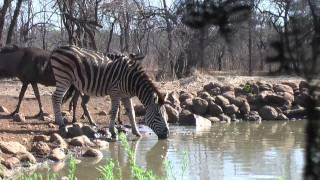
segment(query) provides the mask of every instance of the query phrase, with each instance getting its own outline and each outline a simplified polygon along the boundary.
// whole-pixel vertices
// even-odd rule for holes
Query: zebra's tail
[[[71,85],[67,92],[65,94],[63,98],[62,103],[63,105],[65,103],[75,95],[76,89],[73,85]]]

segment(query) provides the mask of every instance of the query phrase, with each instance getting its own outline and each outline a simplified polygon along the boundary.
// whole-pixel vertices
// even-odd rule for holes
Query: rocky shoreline
[[[226,123],[244,121],[283,120],[298,120],[306,118],[306,108],[309,97],[309,86],[305,81],[295,82],[290,82],[270,83],[263,81],[259,81],[253,82],[251,81],[237,86],[228,85],[218,82],[212,82],[204,85],[202,89],[194,92],[189,92],[185,90],[173,91],[168,94],[168,100],[170,103],[165,105],[169,119],[169,123],[181,125],[201,125],[208,126],[212,123]],[[108,147],[109,137],[108,129],[95,129],[87,125],[80,123],[76,123],[68,126],[68,133],[64,138],[55,132],[49,136],[45,135],[35,135],[30,143],[32,148],[28,151],[26,147],[17,142],[12,141],[10,142],[0,141],[0,177],[4,177],[7,171],[23,166],[27,167],[40,161],[38,159],[50,160],[56,162],[63,161],[69,152],[73,152],[83,157],[94,157],[102,160],[102,154],[100,149]],[[135,105],[135,111],[137,116],[143,116],[145,111],[142,105]],[[14,121],[25,122],[24,117],[19,114],[13,117]],[[0,112],[8,112],[4,107],[0,107]],[[49,123],[53,128],[57,127],[53,124]],[[118,131],[127,131],[124,129],[118,129]],[[77,148],[82,150],[72,151]],[[99,139],[103,136],[104,140]]]

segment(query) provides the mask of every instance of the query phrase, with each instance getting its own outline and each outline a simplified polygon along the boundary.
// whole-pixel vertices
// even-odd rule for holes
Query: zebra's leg
[[[80,92],[77,90],[76,89],[74,96],[73,95],[71,102],[70,100],[70,104],[72,104],[73,114],[73,118],[72,123],[73,123],[77,122],[76,115],[76,111],[77,103],[79,99],[80,95]]]
[[[33,89],[38,102],[40,111],[39,112],[35,117],[39,117],[41,118],[39,119],[44,121],[43,107],[42,106],[40,95],[38,87],[36,83],[31,83]]]
[[[133,106],[132,99],[130,98],[124,98],[122,99],[123,105],[124,105],[131,123],[132,131],[133,134],[140,137],[141,135],[138,130],[136,125],[135,116],[135,112]]]
[[[81,103],[84,113],[84,114],[87,118],[89,121],[91,125],[96,126],[96,124],[92,118],[92,117],[89,111],[88,112],[88,108],[87,105],[90,99],[90,96],[86,95],[82,96],[82,103]]]
[[[19,99],[16,109],[9,115],[12,116],[17,113],[18,113],[21,105],[21,103],[23,99],[23,98],[28,86],[28,83],[23,83],[19,96]]]
[[[62,115],[61,110],[61,106],[63,97],[70,86],[70,84],[69,82],[65,83],[59,82],[60,81],[56,82],[56,89],[52,96],[52,100],[55,117],[55,120],[56,122],[59,126],[60,131],[62,131],[62,133],[66,133],[67,131],[65,128],[65,124]]]
[[[119,109],[120,101],[120,97],[116,95],[115,96],[111,96],[111,106],[112,104],[111,113],[111,120],[109,130],[112,136],[112,138],[115,138],[116,137],[115,128],[115,121],[117,118]]]

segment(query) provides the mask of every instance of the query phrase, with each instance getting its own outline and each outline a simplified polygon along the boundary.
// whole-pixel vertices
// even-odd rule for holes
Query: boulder
[[[311,98],[309,94],[307,92],[303,92],[294,97],[294,104],[297,105],[304,107],[308,107],[307,106],[310,102]]]
[[[289,86],[294,90],[292,91],[299,90],[299,88],[298,84],[294,82],[287,81],[285,82],[280,83],[288,86]]]
[[[294,119],[292,118],[299,119],[303,119],[307,116],[307,112],[305,108],[300,106],[297,106],[289,110],[284,111],[284,114],[290,119]]]
[[[97,147],[101,149],[107,148],[109,145],[107,141],[99,140],[101,139],[97,139],[92,142],[94,142],[96,146],[94,147]]]
[[[223,84],[222,84],[218,82],[212,83],[214,82],[211,82],[209,83],[205,85],[204,85],[203,89],[208,92],[213,89],[215,88],[219,88],[219,89],[223,87]]]
[[[44,135],[35,135],[33,138],[33,142],[40,142],[38,141],[49,142],[50,140],[50,136]]]
[[[24,153],[19,153],[14,156],[20,160],[20,162],[25,162],[35,164],[37,162],[35,157],[29,152],[22,152]]]
[[[53,149],[49,157],[49,159],[55,161],[59,161],[64,160],[66,155],[65,154],[64,150],[61,148],[56,148],[54,149]]]
[[[9,114],[10,113],[6,107],[2,106],[0,106],[0,113],[4,113]]]
[[[103,156],[102,152],[96,149],[90,148],[89,148],[84,152],[83,157],[102,157]]]
[[[7,159],[6,159],[3,164],[5,166],[9,169],[13,169],[19,166],[21,165],[19,164],[21,164],[19,159],[15,157],[11,157]]]
[[[31,151],[35,153],[36,153],[36,155],[44,156],[48,156],[50,154],[51,150],[51,149],[47,143],[43,142],[39,141],[41,142],[37,142],[33,143]]]
[[[221,107],[225,107],[230,104],[229,100],[221,95],[218,95],[215,100],[216,104],[220,105]]]
[[[55,133],[53,134],[52,134],[50,138],[50,142],[52,142],[54,146],[59,147],[65,149],[68,147],[67,143],[65,141],[59,134]]]
[[[227,91],[223,93],[222,96],[226,98],[230,101],[230,99],[235,99],[235,92],[233,91]]]
[[[168,114],[168,123],[177,123],[179,118],[179,112],[171,106],[167,104],[165,106],[167,114]]]
[[[200,126],[202,127],[207,126],[205,127],[211,126],[211,121],[201,116],[197,115],[194,114],[187,110],[182,110],[182,111],[179,116],[179,124],[182,125]]]
[[[100,116],[107,116],[108,114],[108,112],[101,110],[103,111],[99,111],[98,114]]]
[[[211,96],[208,92],[204,91],[200,91],[198,94],[198,98],[199,97],[202,99],[207,100],[211,98]]]
[[[70,138],[71,138],[83,135],[82,129],[78,124],[74,124],[71,126],[67,126],[68,131],[67,132],[67,137]]]
[[[16,154],[22,152],[27,152],[26,147],[22,145],[18,142],[15,142],[11,141],[7,142],[1,141],[0,144],[0,149],[3,153],[12,154]]]
[[[179,95],[177,92],[174,91],[170,93],[169,92],[167,100],[171,102],[171,105],[174,107],[172,108],[178,109],[180,108],[180,104]]]
[[[241,114],[248,114],[250,111],[251,110],[250,105],[247,101],[243,101],[243,102],[239,107]]]
[[[264,100],[266,103],[266,104],[270,105],[281,106],[279,107],[284,106],[291,107],[292,103],[294,98],[292,94],[285,92],[280,94],[274,94],[276,93],[266,95],[266,98],[265,96]]]
[[[258,112],[256,111],[251,111],[243,117],[245,117],[245,120],[252,121],[261,121],[262,119]]]
[[[180,103],[184,102],[186,99],[193,99],[194,96],[190,93],[184,92],[182,94],[181,92],[179,99]]]
[[[209,101],[209,103],[207,113],[210,115],[214,116],[218,116],[218,115],[223,113],[223,109],[218,105],[213,102],[215,101]]]
[[[264,120],[277,120],[278,114],[278,113],[275,108],[274,108],[270,106],[265,106],[261,108],[260,107],[259,114],[262,118]]]
[[[284,84],[275,84],[273,87],[274,92],[286,92],[291,94],[295,94],[294,93],[293,89],[289,86]]]
[[[221,120],[217,117],[208,117],[206,118],[212,122],[212,123],[219,122]]]
[[[221,120],[219,121],[230,123],[231,122],[231,118],[228,116],[224,114],[221,114],[217,117]]]
[[[135,115],[138,116],[144,116],[146,112],[146,111],[143,105],[141,104],[136,105],[134,107]]]
[[[280,112],[277,118],[279,120],[289,120],[289,119],[285,114],[281,113]]]
[[[194,99],[189,98],[189,99],[184,100],[186,101],[182,101],[181,106],[181,107],[185,109],[192,110],[193,100]]]
[[[21,113],[17,113],[13,115],[13,120],[17,122],[26,122],[25,116]]]
[[[192,111],[196,114],[200,115],[204,115],[206,113],[208,106],[208,102],[205,100],[197,97],[193,99],[192,102],[193,102],[192,107]]]
[[[81,128],[81,129],[83,133],[83,135],[85,135],[89,138],[96,138],[96,135],[97,131],[90,126],[86,125]]]
[[[308,82],[306,81],[301,81],[299,84],[299,89],[301,92],[306,90],[310,89],[310,86]]]
[[[91,142],[89,138],[87,136],[83,135],[81,136],[80,136],[72,138],[69,144],[75,146],[95,146],[95,144]]]
[[[221,92],[223,93],[228,92],[232,91],[230,92],[234,92],[234,86],[230,85],[226,85],[221,87]]]
[[[256,84],[258,85],[259,91],[272,91],[273,87],[272,84],[268,83],[267,83],[264,81],[258,81]]]
[[[225,114],[229,115],[230,116],[234,114],[238,113],[239,109],[236,105],[232,104],[230,105],[226,105],[224,109]]]

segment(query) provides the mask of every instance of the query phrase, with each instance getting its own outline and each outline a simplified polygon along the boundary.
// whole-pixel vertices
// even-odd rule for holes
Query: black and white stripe
[[[75,46],[65,46],[54,49],[50,59],[56,81],[56,90],[53,95],[53,104],[56,122],[61,127],[65,126],[61,113],[61,102],[65,93],[71,85],[74,85],[78,90],[87,95],[94,96],[103,96],[110,95],[112,104],[110,131],[115,136],[115,119],[117,119],[118,113],[118,108],[121,100],[126,108],[132,128],[132,132],[137,135],[140,135],[136,126],[135,119],[135,114],[133,108],[131,97],[137,96],[144,105],[146,109],[145,121],[148,126],[157,134],[159,138],[166,138],[169,133],[167,122],[167,114],[164,106],[164,100],[159,92],[142,69],[142,67],[135,61],[126,56],[121,55],[116,57],[112,61],[107,57],[89,50],[79,48]]]

